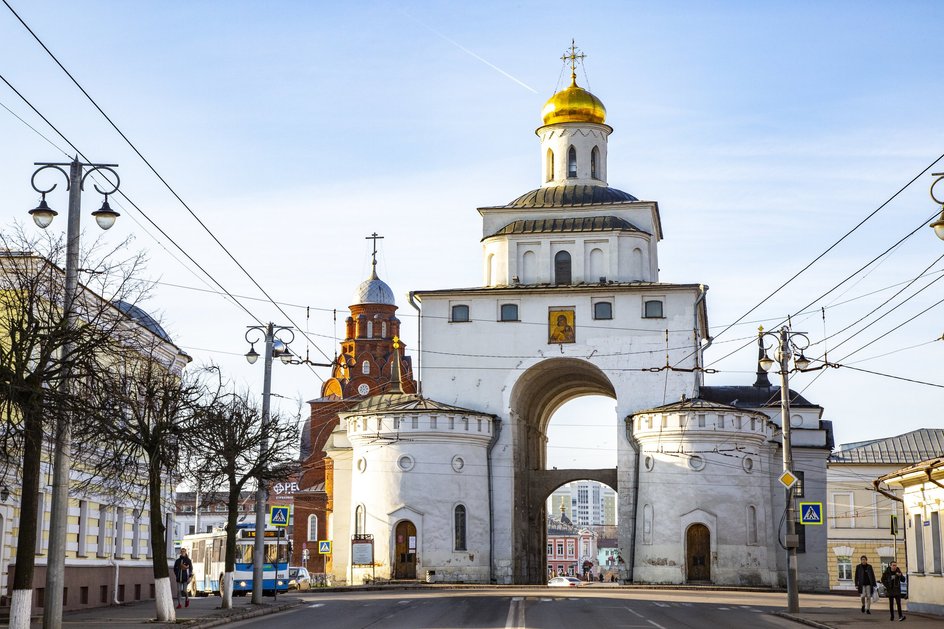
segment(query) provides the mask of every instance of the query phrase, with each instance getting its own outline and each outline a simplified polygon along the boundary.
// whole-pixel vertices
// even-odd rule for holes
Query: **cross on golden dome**
[[[568,52],[566,52],[561,58],[565,63],[569,60],[572,71],[571,79],[572,77],[572,84],[576,84],[576,66],[577,60],[583,61],[586,56],[581,50],[578,55],[578,50],[575,45],[575,40],[572,38],[572,44]]]

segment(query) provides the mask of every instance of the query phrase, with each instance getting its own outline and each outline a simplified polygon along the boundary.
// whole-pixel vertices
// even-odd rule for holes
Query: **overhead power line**
[[[285,311],[237,259],[184,200],[135,145],[106,113],[62,63],[12,7],[7,0],[2,0],[11,12],[30,34],[104,118],[188,212],[233,262],[276,308],[308,341],[317,351],[329,361],[333,359],[308,337],[306,333]]]

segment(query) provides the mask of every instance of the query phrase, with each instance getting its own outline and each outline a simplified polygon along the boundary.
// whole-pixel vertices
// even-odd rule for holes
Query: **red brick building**
[[[335,544],[349,544],[350,540],[332,539],[331,523],[333,516],[333,476],[332,461],[325,456],[324,447],[339,422],[338,415],[369,397],[386,393],[397,388],[391,377],[400,374],[399,388],[406,393],[416,393],[411,361],[404,353],[405,347],[399,339],[400,321],[395,315],[397,308],[392,290],[376,275],[376,257],[374,257],[372,275],[358,286],[345,324],[346,332],[329,378],[322,386],[320,397],[310,402],[311,415],[302,435],[301,454],[303,460],[301,476],[294,494],[294,561],[301,563],[306,548],[308,552],[307,568],[314,573],[331,572],[330,555],[319,555],[318,540],[330,540]],[[393,370],[395,360],[399,360],[399,369]],[[343,518],[350,514],[338,514]]]

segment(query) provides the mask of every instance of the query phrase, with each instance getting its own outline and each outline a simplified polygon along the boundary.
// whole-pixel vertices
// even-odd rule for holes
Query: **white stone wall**
[[[773,428],[764,418],[752,413],[721,412],[708,408],[683,412],[643,413],[635,416],[633,429],[641,448],[641,457],[634,580],[655,583],[684,583],[688,581],[686,570],[686,534],[688,527],[696,523],[705,525],[710,533],[710,579],[714,584],[763,586],[773,584],[768,555],[774,551],[775,543],[767,533],[770,518],[768,477],[771,463],[765,443]]]
[[[350,493],[357,498],[348,505],[352,523],[359,504],[365,509],[365,533],[374,535],[377,578],[391,578],[395,562],[395,531],[398,523],[407,519],[415,525],[417,533],[417,578],[424,579],[428,570],[435,572],[434,581],[463,582],[489,582],[489,515],[486,447],[491,438],[491,422],[487,416],[456,413],[420,412],[392,415],[347,415],[348,434],[353,446],[353,468]],[[459,504],[466,507],[466,549],[455,549],[454,510]],[[355,570],[355,583],[370,571]]]

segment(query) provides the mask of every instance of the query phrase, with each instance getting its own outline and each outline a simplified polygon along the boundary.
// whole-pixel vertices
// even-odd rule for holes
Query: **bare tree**
[[[53,432],[66,413],[81,435],[89,404],[66,383],[93,381],[101,376],[93,358],[111,344],[114,333],[129,326],[127,316],[113,305],[116,301],[133,303],[142,297],[146,288],[138,278],[144,259],[140,256],[121,256],[125,243],[108,252],[96,246],[81,256],[80,263],[89,281],[78,286],[72,300],[65,300],[65,280],[61,266],[66,253],[63,241],[44,233],[29,237],[18,224],[0,233],[0,465],[5,478],[19,478],[21,490],[17,546],[9,626],[19,628],[29,627],[39,513],[38,506],[44,439]],[[71,312],[64,311],[64,302],[71,301]]]
[[[153,339],[148,346],[122,339],[103,360],[101,367],[110,373],[110,377],[99,381],[91,396],[97,403],[96,423],[89,428],[88,437],[99,445],[90,464],[95,466],[97,481],[113,494],[128,492],[133,499],[133,492],[140,489],[139,479],[146,478],[146,497],[151,535],[152,567],[155,584],[157,621],[175,621],[174,594],[170,583],[166,537],[165,514],[175,509],[171,497],[180,474],[182,453],[186,436],[198,422],[206,406],[213,407],[217,390],[208,384],[203,372],[181,375],[178,363],[167,352],[167,344]]]
[[[222,608],[231,608],[236,555],[237,520],[239,513],[240,494],[248,485],[260,482],[267,484],[297,472],[298,417],[284,418],[273,414],[264,427],[260,409],[248,392],[233,391],[222,397],[199,418],[199,423],[187,440],[187,466],[194,480],[204,486],[221,488],[226,492],[227,514],[225,557],[225,573],[219,576]],[[264,455],[260,454],[262,441],[267,443]]]

